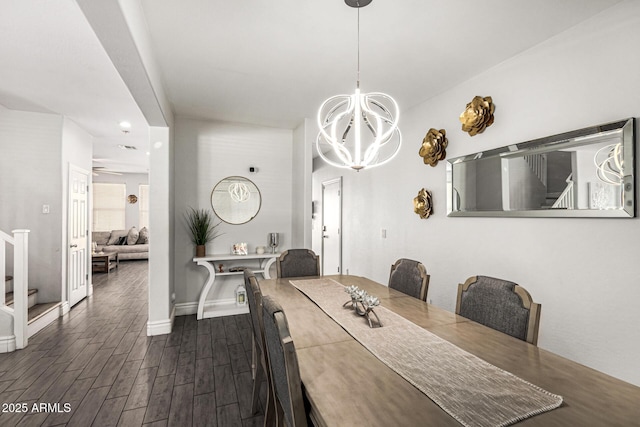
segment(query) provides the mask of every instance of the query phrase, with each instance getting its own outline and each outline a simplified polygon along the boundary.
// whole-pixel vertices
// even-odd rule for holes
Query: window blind
[[[93,183],[93,231],[108,231],[125,229],[125,220],[126,216],[125,212],[126,204],[126,185],[115,183]]]

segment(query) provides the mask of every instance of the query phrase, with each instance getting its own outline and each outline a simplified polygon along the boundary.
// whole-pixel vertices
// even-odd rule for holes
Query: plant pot
[[[196,248],[196,257],[202,257],[206,256],[206,246],[204,245],[197,245]]]

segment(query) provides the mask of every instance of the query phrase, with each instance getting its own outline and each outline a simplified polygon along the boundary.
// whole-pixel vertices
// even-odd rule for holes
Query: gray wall
[[[626,1],[489,70],[481,71],[472,79],[404,112],[400,123],[404,138],[404,145],[398,157],[388,165],[356,173],[344,172],[322,165],[314,174],[314,200],[319,197],[319,181],[344,174],[344,267],[352,274],[363,275],[386,284],[390,265],[401,256],[423,261],[431,275],[428,299],[446,309],[454,311],[457,284],[474,275],[481,274],[512,280],[523,285],[542,306],[539,346],[637,385],[640,381],[637,357],[640,353],[639,262],[640,219],[622,219],[450,218],[446,216],[446,169],[443,161],[436,167],[425,166],[417,153],[420,142],[430,127],[446,129],[449,142],[446,155],[450,158],[625,118],[640,115],[640,82],[637,71],[640,67],[640,55],[636,54],[640,41],[640,2]],[[483,133],[473,137],[461,131],[458,115],[475,95],[491,96],[496,105],[495,123]],[[425,221],[412,212],[412,200],[423,186],[434,193],[434,215]],[[320,243],[317,225],[314,231],[314,248]],[[387,239],[381,239],[380,228],[387,228]]]
[[[69,162],[85,169],[91,165],[91,137],[72,122],[58,115],[26,112],[0,109],[0,217],[0,229],[8,233],[13,229],[23,228],[30,229],[29,240],[29,287],[38,289],[38,302],[59,302],[67,295],[62,293],[66,286],[67,189]],[[50,214],[42,214],[43,205],[48,205]],[[13,267],[9,263],[8,270]]]
[[[248,223],[240,225],[223,224],[218,228],[223,234],[207,246],[207,254],[229,254],[233,243],[248,242],[249,251],[254,252],[257,245],[267,245],[268,232],[280,232],[280,251],[290,247],[292,240],[292,130],[219,122],[210,122],[177,117],[175,131],[175,282],[176,304],[191,304],[197,302],[200,292],[207,277],[206,271],[193,263],[194,249],[186,227],[184,216],[189,207],[211,209],[210,197],[213,187],[223,178],[234,175],[243,176],[253,181],[261,192],[262,204],[258,215]],[[218,296],[222,298],[232,298],[239,278],[231,276],[228,284]],[[249,173],[249,166],[257,166],[258,172],[254,174]],[[223,277],[215,280],[227,280]]]

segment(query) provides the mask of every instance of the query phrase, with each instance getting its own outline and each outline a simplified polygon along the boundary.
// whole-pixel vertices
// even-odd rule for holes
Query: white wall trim
[[[163,335],[171,333],[174,320],[175,316],[175,306],[169,319],[162,320],[156,321],[147,321],[147,336]]]
[[[70,309],[69,302],[67,301],[63,301],[59,308],[59,316],[61,317],[69,313]]]
[[[175,304],[175,315],[178,316],[190,315],[197,314],[198,302],[190,302],[186,303],[181,303]]]
[[[28,338],[33,336],[40,331],[59,318],[59,314],[62,308],[57,309],[53,308],[34,319],[27,326]]]
[[[8,336],[4,336],[0,337],[0,353],[6,353],[15,351],[16,349],[15,335],[12,335]]]

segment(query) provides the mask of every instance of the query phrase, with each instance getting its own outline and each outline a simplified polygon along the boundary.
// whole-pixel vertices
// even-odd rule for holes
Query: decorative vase
[[[206,256],[206,246],[204,245],[197,245],[196,248],[196,257],[202,257]]]

